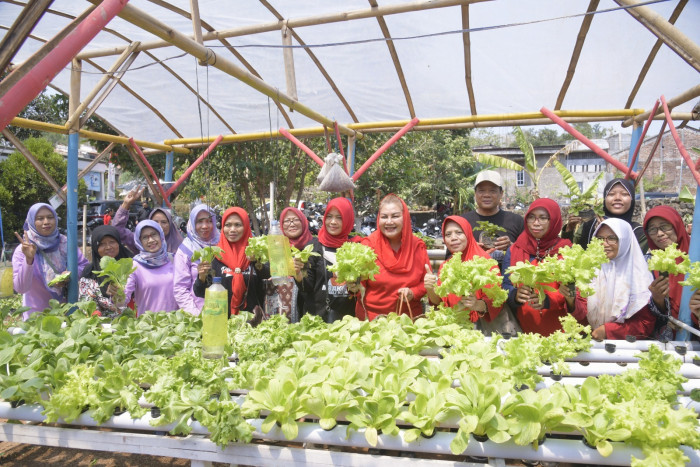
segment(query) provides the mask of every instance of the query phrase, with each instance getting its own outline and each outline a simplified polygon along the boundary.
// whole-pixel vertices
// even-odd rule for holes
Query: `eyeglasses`
[[[283,225],[288,226],[295,224],[301,224],[301,220],[296,218],[292,218],[294,219],[288,219],[283,221]]]
[[[615,236],[611,236],[605,237],[596,236],[596,238],[609,245],[617,245],[619,241],[619,238]]]
[[[674,229],[672,225],[668,224],[664,224],[658,227],[653,227],[648,229],[647,231],[649,236],[654,236],[658,234],[660,230],[661,231],[666,234],[674,232]]]
[[[154,234],[146,235],[142,235],[140,238],[141,242],[144,243],[145,243],[153,239],[160,239],[160,235],[157,233],[152,233]]]
[[[528,215],[526,219],[528,223],[533,223],[533,224],[537,221],[541,224],[549,223],[550,219],[551,218],[545,216],[539,217],[531,215]]]

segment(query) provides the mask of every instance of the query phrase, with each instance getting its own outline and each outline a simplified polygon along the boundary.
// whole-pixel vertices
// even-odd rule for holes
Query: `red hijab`
[[[252,236],[251,232],[249,216],[245,210],[239,207],[231,207],[224,212],[221,223],[222,227],[222,233],[219,240],[218,245],[223,251],[221,255],[221,262],[235,272],[232,277],[232,281],[231,314],[237,314],[239,310],[246,305],[242,303],[246,290],[246,286],[243,276],[240,272],[248,268],[249,262],[245,254],[245,250],[248,245],[248,240]],[[241,239],[234,243],[229,242],[223,232],[223,227],[230,216],[234,214],[238,216],[243,224],[244,230]],[[237,274],[235,271],[237,268],[241,270]]]
[[[309,224],[307,219],[301,210],[293,207],[287,207],[282,212],[280,216],[280,224],[283,235],[288,236],[284,229],[284,220],[287,213],[292,212],[301,220],[302,231],[299,237],[295,238],[296,239],[289,238],[290,245],[291,245],[300,250],[302,249],[311,242],[312,235],[309,229]]]
[[[403,225],[401,235],[401,246],[398,252],[394,252],[388,239],[380,230],[379,228],[369,235],[363,243],[369,244],[376,252],[379,260],[386,270],[396,274],[407,273],[413,270],[414,261],[421,255],[416,254],[420,248],[426,249],[424,242],[412,233],[412,224],[408,208],[404,201],[395,195],[390,194],[382,200],[382,204],[390,196],[394,196],[401,203],[403,210]],[[381,202],[377,218],[381,216]]]
[[[348,236],[354,226],[355,217],[352,203],[346,198],[340,197],[332,199],[328,204],[323,219],[323,225],[318,234],[318,238],[321,244],[330,248],[337,248],[348,241]],[[335,236],[330,234],[326,229],[326,217],[332,208],[336,208],[340,213],[342,220],[342,229],[339,235]]]
[[[560,207],[555,201],[547,198],[539,198],[531,204],[525,216],[525,227],[523,231],[516,240],[511,247],[511,259],[510,264],[514,265],[519,261],[529,261],[531,256],[535,256],[539,252],[540,259],[546,256],[555,255],[561,247],[570,246],[572,242],[559,237],[562,227],[562,220]],[[538,208],[542,208],[548,213],[550,220],[548,229],[544,236],[538,240],[531,233],[527,224],[527,217],[533,210]]]
[[[647,212],[643,222],[643,227],[647,237],[648,245],[650,250],[655,250],[660,248],[655,244],[653,237],[648,235],[648,224],[652,218],[658,217],[663,219],[672,225],[676,233],[678,249],[687,254],[689,251],[689,245],[690,239],[687,233],[684,222],[676,210],[668,206],[656,206]],[[669,276],[669,298],[671,302],[672,315],[677,318],[680,304],[683,286],[678,283],[684,280],[684,274],[674,274]],[[683,262],[681,258],[678,258],[677,263]]]

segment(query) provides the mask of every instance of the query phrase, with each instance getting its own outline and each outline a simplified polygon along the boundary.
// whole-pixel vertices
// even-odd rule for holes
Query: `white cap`
[[[502,180],[501,176],[498,172],[491,170],[484,170],[477,175],[474,187],[478,186],[481,182],[490,182],[499,187],[503,188]]]

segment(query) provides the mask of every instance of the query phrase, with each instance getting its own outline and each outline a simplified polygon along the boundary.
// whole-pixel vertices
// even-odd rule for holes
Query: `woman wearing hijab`
[[[127,228],[129,217],[130,208],[134,201],[140,198],[144,188],[140,189],[136,188],[126,194],[123,202],[114,216],[111,224],[118,229],[125,246],[130,249],[133,253],[137,253],[138,249],[135,242],[135,237],[133,232]],[[156,208],[149,212],[148,218],[160,224],[167,246],[168,252],[174,255],[183,241],[183,239],[179,229],[172,220],[172,215],[169,209],[160,208]]]
[[[345,283],[339,284],[335,281],[333,273],[328,271],[328,267],[334,265],[336,261],[336,250],[345,243],[354,241],[348,237],[354,226],[354,212],[352,204],[348,199],[343,197],[332,199],[327,205],[323,220],[323,224],[318,234],[318,240],[313,239],[314,249],[319,255],[310,257],[306,267],[302,271],[302,265],[300,261],[295,261],[297,272],[297,281],[304,304],[304,312],[322,317],[329,324],[346,316],[355,316],[356,297],[349,293]]]
[[[439,283],[438,276],[431,272],[426,264],[426,273],[424,277],[424,283],[429,301],[432,305],[437,305],[442,301],[446,306],[453,307],[460,303],[462,308],[470,311],[470,320],[478,325],[483,322],[490,323],[501,313],[502,306],[494,307],[493,301],[480,290],[468,297],[461,297],[451,294],[446,297],[442,298],[435,293],[434,288]],[[443,239],[448,251],[448,258],[457,253],[462,253],[461,260],[468,261],[475,257],[492,258],[478,244],[473,235],[471,226],[467,220],[460,216],[449,216],[444,221],[442,227]],[[441,271],[445,263],[440,266]],[[494,263],[495,268],[499,267]]]
[[[64,293],[68,280],[62,282],[52,287],[47,286],[55,277],[67,270],[67,238],[58,232],[58,218],[56,212],[48,203],[36,203],[29,210],[23,227],[24,231],[23,237],[14,232],[21,243],[15,250],[12,257],[13,277],[13,287],[16,292],[23,294],[22,304],[30,309],[22,314],[25,321],[32,313],[43,310],[48,307],[50,299],[55,299],[61,302],[65,302]],[[79,275],[88,263],[78,248],[77,252],[78,268]]]
[[[199,273],[198,269],[199,261],[192,262],[191,258],[194,252],[206,246],[218,245],[220,234],[214,221],[215,213],[213,209],[204,204],[200,204],[192,208],[187,225],[187,237],[180,246],[174,257],[174,277],[173,290],[178,307],[194,315],[199,315],[205,300],[195,295],[193,291],[193,285]]]
[[[654,333],[655,338],[661,340],[674,340],[675,332],[668,324],[668,315],[678,318],[683,287],[679,282],[684,280],[684,274],[660,275],[654,271],[655,278],[649,287],[652,297],[650,304],[650,311],[656,316],[656,325]],[[677,248],[687,254],[689,250],[690,239],[682,219],[676,210],[668,206],[657,206],[647,212],[643,224],[650,250],[664,249],[673,243],[677,244]],[[696,328],[698,324],[697,317],[693,316],[693,320]],[[682,261],[679,257],[678,262]]]
[[[171,254],[168,252],[164,234],[159,223],[149,219],[141,221],[137,226],[134,235],[136,246],[139,252],[134,258],[135,271],[130,275],[124,289],[125,297],[129,300],[133,294],[138,317],[148,311],[153,312],[164,312],[173,311],[179,308],[173,293],[173,285],[174,267]]]
[[[223,286],[228,290],[229,306],[229,316],[243,310],[252,312],[257,305],[263,307],[265,297],[263,279],[269,277],[269,269],[257,270],[246,256],[245,250],[252,235],[249,217],[246,211],[239,207],[231,207],[226,210],[222,217],[222,233],[218,245],[223,251],[219,258],[215,257],[211,264],[202,261],[199,266],[199,273],[194,284],[194,294],[199,297],[204,297],[206,289],[212,284],[211,270],[214,277],[221,277]]]
[[[645,254],[647,250],[647,241],[644,230],[640,224],[632,221],[635,207],[635,191],[633,182],[630,180],[617,178],[610,181],[604,188],[604,200],[603,209],[605,214],[604,218],[618,218],[623,220],[630,224],[640,247]],[[581,236],[576,242],[586,249],[592,238],[595,231],[601,221],[596,218],[584,223],[581,229]],[[570,217],[562,236],[563,238],[573,240],[575,231],[577,226],[581,221],[580,216]]]
[[[100,262],[103,257],[107,256],[118,260],[132,256],[122,243],[118,229],[110,225],[105,225],[94,228],[91,235],[91,242],[92,262],[86,266],[82,272],[79,284],[79,301],[94,301],[97,305],[96,311],[100,316],[113,318],[122,314],[122,307],[113,302],[112,297],[116,291],[116,287],[111,284],[99,285],[106,279],[96,274],[101,271]]]
[[[555,290],[545,290],[545,299],[540,303],[537,293],[528,286],[514,286],[510,279],[510,273],[505,273],[502,287],[509,293],[507,303],[511,309],[516,311],[518,322],[525,333],[538,333],[545,337],[562,328],[559,318],[575,310],[575,302],[586,301],[577,293],[575,297],[568,294],[568,285],[555,282],[547,284]],[[556,256],[561,247],[570,246],[572,242],[558,237],[562,225],[561,212],[558,204],[551,199],[541,198],[531,204],[525,216],[525,229],[507,251],[503,264],[503,270],[522,261],[537,264],[548,256]]]
[[[651,294],[649,287],[653,279],[630,224],[623,220],[614,218],[606,220],[596,228],[595,236],[603,241],[606,255],[611,261],[602,265],[600,271],[592,283],[595,293],[587,298],[587,304],[577,303],[577,315],[583,314],[592,328],[592,337],[596,339],[625,339],[629,334],[639,339],[648,338],[653,332],[656,319],[649,309]]]
[[[361,240],[361,243],[369,246],[375,251],[380,271],[373,281],[362,281],[365,288],[364,296],[357,297],[356,316],[362,320],[367,319],[372,320],[381,315],[387,315],[398,310],[403,314],[407,313],[414,317],[423,314],[421,298],[427,293],[423,282],[426,265],[430,265],[425,243],[413,234],[409,212],[405,203],[397,195],[389,194],[380,203],[378,215],[378,229],[369,236]],[[404,304],[408,301],[408,307]]]

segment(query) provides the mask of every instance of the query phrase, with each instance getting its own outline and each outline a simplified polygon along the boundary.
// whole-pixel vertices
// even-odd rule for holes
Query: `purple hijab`
[[[44,281],[44,285],[55,299],[61,299],[63,290],[46,285],[59,274],[67,270],[67,238],[59,233],[58,228],[58,217],[53,207],[45,203],[35,203],[29,210],[23,227],[27,234],[29,240],[37,246],[36,265]],[[35,226],[35,222],[38,211],[44,207],[50,210],[56,220],[56,225],[54,231],[47,236],[40,235]]]
[[[216,225],[215,216],[215,211],[210,207],[205,204],[198,204],[191,210],[187,226],[187,238],[183,240],[181,246],[185,247],[190,252],[186,255],[189,257],[196,251],[206,246],[218,245],[220,233]],[[214,217],[212,235],[209,240],[202,239],[196,232],[195,224],[198,214],[203,211],[207,211]]]
[[[145,267],[152,269],[162,266],[171,261],[170,253],[168,251],[167,245],[163,231],[160,225],[154,221],[149,219],[139,222],[135,230],[134,236],[134,240],[139,253],[132,259]],[[154,228],[160,237],[161,245],[159,250],[153,253],[146,251],[140,239],[141,231],[147,227]]]
[[[152,210],[148,218],[152,220],[154,215],[159,212],[164,214],[168,220],[170,225],[170,229],[168,235],[164,238],[167,244],[168,252],[172,253],[172,254],[176,253],[179,247],[183,240],[179,227],[174,224],[170,210],[161,208],[160,207]]]

